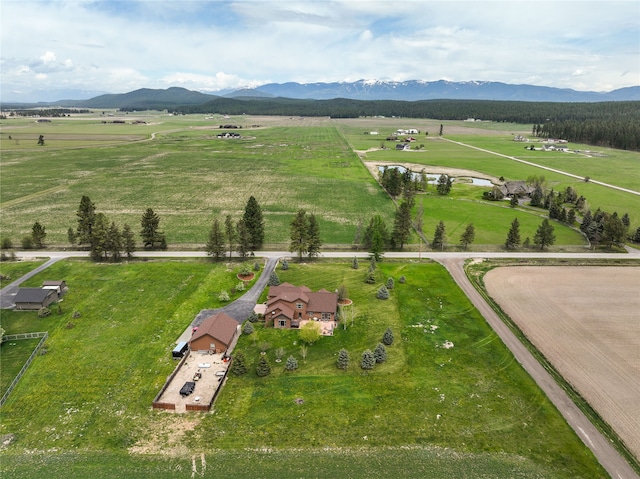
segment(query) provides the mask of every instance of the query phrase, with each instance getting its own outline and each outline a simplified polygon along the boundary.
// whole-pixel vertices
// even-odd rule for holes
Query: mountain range
[[[10,103],[39,104],[36,106],[51,106],[97,108],[133,108],[142,109],[156,107],[160,104],[166,107],[202,104],[222,97],[238,99],[247,98],[278,98],[325,100],[339,98],[355,100],[386,100],[409,101],[441,99],[549,102],[640,101],[640,86],[628,87],[606,92],[581,91],[523,84],[519,85],[483,81],[453,82],[442,80],[432,82],[417,80],[398,82],[394,81],[360,80],[353,82],[314,83],[298,83],[294,82],[265,84],[256,88],[213,92],[199,92],[177,87],[165,89],[149,89],[145,88],[122,94],[98,94],[99,92],[76,91],[38,92],[1,101],[6,105]],[[53,95],[78,95],[73,99],[53,100]]]

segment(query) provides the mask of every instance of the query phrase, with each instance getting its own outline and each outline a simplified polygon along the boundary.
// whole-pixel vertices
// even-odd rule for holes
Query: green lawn
[[[242,336],[238,346],[254,364],[262,341],[270,342],[267,353],[274,372],[266,378],[258,378],[252,370],[245,376],[229,378],[211,414],[188,416],[196,421],[182,436],[186,450],[170,439],[171,423],[184,418],[150,410],[151,401],[175,365],[169,354],[175,340],[202,307],[216,307],[216,290],[234,282],[239,264],[217,265],[204,261],[156,261],[119,264],[95,264],[78,260],[55,263],[45,275],[65,278],[70,288],[61,313],[39,321],[34,314],[2,311],[2,326],[10,330],[20,321],[35,323],[50,332],[46,355],[38,356],[1,411],[0,434],[16,433],[15,442],[2,453],[2,477],[82,477],[175,477],[176,470],[189,475],[193,456],[200,472],[202,455],[210,465],[203,477],[260,475],[266,477],[334,476],[333,472],[349,466],[351,477],[371,477],[390,472],[402,478],[433,473],[469,477],[506,476],[529,477],[599,477],[605,473],[439,264],[381,262],[376,285],[365,285],[366,261],[355,271],[349,261],[291,265],[288,271],[277,270],[281,280],[332,290],[345,283],[353,303],[353,323],[309,347],[306,360],[302,358],[297,332],[258,328],[253,336]],[[392,328],[396,342],[387,348],[388,361],[365,373],[357,366],[363,349],[375,347],[387,326]],[[273,357],[279,345],[299,360],[299,370],[287,374]],[[387,302],[375,299],[376,288],[389,277],[395,277],[396,286]],[[344,346],[352,355],[348,371],[335,368],[336,353]],[[150,454],[128,454],[129,448],[152,442]],[[81,318],[71,319],[72,311],[81,311]],[[29,470],[18,467],[28,459]],[[35,284],[42,280],[42,274],[32,279]],[[403,274],[407,284],[398,282]]]

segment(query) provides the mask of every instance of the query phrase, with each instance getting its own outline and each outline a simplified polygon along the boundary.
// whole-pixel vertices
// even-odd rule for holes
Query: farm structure
[[[209,352],[211,354],[224,353],[230,350],[238,335],[239,327],[238,322],[224,312],[220,312],[207,317],[193,334],[189,342],[191,351]]]
[[[302,327],[307,321],[320,321],[322,325],[322,333],[329,336],[335,327],[338,297],[337,293],[333,293],[323,289],[313,293],[307,286],[296,286],[286,283],[276,286],[271,286],[268,293],[267,306],[265,313],[265,319],[272,320],[274,328],[286,329]]]

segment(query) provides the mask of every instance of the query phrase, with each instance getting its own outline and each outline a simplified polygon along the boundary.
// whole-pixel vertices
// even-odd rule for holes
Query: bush
[[[256,372],[257,376],[261,377],[265,377],[269,375],[271,371],[271,368],[266,356],[264,355],[259,357],[260,358],[256,367]]]
[[[376,362],[375,360],[374,353],[370,350],[365,350],[362,355],[361,362],[361,368],[365,370],[370,370],[374,368]]]
[[[280,285],[280,280],[276,272],[274,271],[273,271],[270,276],[268,283],[269,286],[275,286]]]
[[[337,289],[338,300],[344,300],[348,298],[348,292],[346,287],[344,284],[340,284],[338,288]]]
[[[370,284],[375,284],[376,282],[375,276],[375,272],[370,270],[367,274],[365,278],[365,283]]]
[[[376,294],[376,297],[379,299],[385,300],[389,298],[389,292],[386,286],[385,285],[381,285]]]
[[[285,259],[284,258],[281,265],[281,269],[284,271],[289,269],[289,264],[287,260]]]
[[[386,284],[386,288],[389,290],[394,288],[395,284],[395,282],[393,278],[391,277],[390,276],[387,280]]]
[[[252,323],[248,321],[246,321],[244,326],[243,329],[243,334],[249,335],[253,333],[254,332],[254,328]]]
[[[244,282],[242,281],[241,281],[235,286],[236,291],[240,292],[245,291],[246,287]]]
[[[298,362],[296,358],[291,355],[290,355],[287,360],[285,366],[285,370],[290,371],[296,370],[298,367]]]
[[[378,343],[377,347],[375,348],[374,353],[375,362],[378,363],[382,363],[386,361],[387,357],[386,349],[383,343]]]
[[[71,322],[69,322],[65,325],[65,329],[73,329],[75,326],[75,324]]]
[[[349,364],[349,360],[350,360],[348,351],[344,348],[339,351],[338,356],[336,363],[336,364],[339,369],[345,370],[348,368]]]
[[[38,313],[38,317],[41,318],[47,317],[51,315],[51,311],[50,309],[46,307],[43,307],[39,309]]]
[[[237,352],[233,357],[231,368],[231,372],[235,375],[239,376],[244,374],[247,372],[246,359],[242,352]]]
[[[225,290],[224,290],[220,292],[218,296],[218,300],[223,302],[227,302],[230,300],[230,296],[228,292]]]
[[[259,319],[259,318],[258,314],[254,311],[252,311],[249,315],[247,319],[249,321],[252,323],[256,323]]]
[[[400,275],[399,282],[401,284],[405,284],[406,282],[406,278],[403,274],[401,277]]]
[[[81,313],[78,311],[74,311],[72,315],[72,318],[76,319],[81,317]]]
[[[388,327],[383,335],[382,340],[382,341],[385,345],[390,346],[394,341],[394,336],[391,329]]]
[[[357,270],[359,267],[358,261],[357,257],[354,257],[352,263],[352,268]]]
[[[300,328],[300,336],[301,340],[308,344],[312,344],[317,341],[321,338],[320,325],[316,322],[310,321]]]
[[[3,238],[1,243],[0,248],[4,250],[7,249],[11,249],[13,248],[13,244],[11,239],[9,238]]]
[[[261,268],[259,263],[257,262],[255,262],[253,266],[253,270],[257,272],[258,270],[259,272]]]
[[[33,240],[31,236],[24,236],[21,241],[21,245],[23,249],[28,250],[33,248]]]
[[[240,276],[247,276],[251,274],[251,270],[247,264],[243,264],[241,267],[240,272]]]

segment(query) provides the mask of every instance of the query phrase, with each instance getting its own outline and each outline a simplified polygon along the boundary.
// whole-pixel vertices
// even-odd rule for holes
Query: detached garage
[[[206,318],[194,333],[191,338],[190,343],[190,348],[193,352],[198,351],[216,353],[223,353],[227,351],[237,336],[240,328],[238,322],[224,312],[220,312]]]
[[[58,299],[58,295],[56,291],[51,289],[31,288],[19,288],[14,300],[16,306],[15,310],[38,310],[49,305]]]

